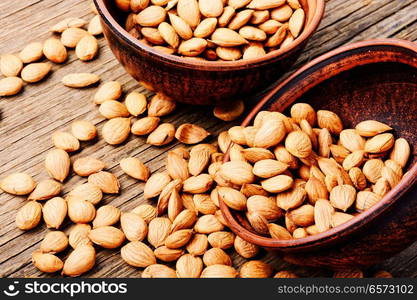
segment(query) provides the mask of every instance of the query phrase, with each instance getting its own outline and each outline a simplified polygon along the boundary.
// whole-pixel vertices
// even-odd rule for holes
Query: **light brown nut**
[[[143,243],[139,241],[130,242],[121,248],[121,256],[124,261],[130,265],[136,267],[141,267],[143,268],[151,265],[156,264],[156,258],[153,252],[150,247]]]
[[[144,113],[147,107],[147,102],[146,97],[145,95],[138,92],[130,92],[126,97],[125,101],[125,105],[129,113],[134,116],[137,116]]]
[[[178,16],[172,13],[168,13],[169,19],[172,26],[180,37],[185,40],[189,40],[193,36],[193,32],[191,28],[188,23]]]
[[[42,214],[42,208],[41,204],[35,201],[30,201],[20,208],[16,215],[15,222],[16,225],[19,229],[24,230],[29,230],[35,227],[39,224]]]
[[[64,46],[70,48],[75,48],[78,43],[84,36],[88,35],[88,33],[86,30],[79,28],[71,27],[64,30],[61,35],[61,41]]]
[[[30,193],[35,189],[36,185],[36,183],[31,176],[25,173],[13,173],[3,178],[0,182],[0,188],[4,191],[10,194],[15,195],[25,195]]]
[[[268,226],[269,233],[272,238],[274,239],[283,240],[287,240],[292,239],[292,236],[290,232],[285,228],[279,225],[273,223],[269,223]]]
[[[220,231],[224,229],[224,225],[220,223],[218,219],[213,215],[204,215],[198,219],[194,227],[194,229],[197,233],[208,234],[218,231]]]
[[[217,190],[218,195],[221,200],[229,207],[236,210],[245,210],[246,208],[246,204],[247,200],[245,195],[238,191],[232,188],[228,187],[218,187]]]
[[[25,46],[19,54],[19,57],[23,63],[28,64],[26,63],[31,63],[39,60],[43,55],[43,44],[39,42],[32,42]]]
[[[303,205],[296,209],[292,210],[287,213],[288,218],[296,225],[304,227],[314,224],[314,208],[312,205],[306,204],[307,205]]]
[[[214,232],[208,235],[208,241],[213,248],[228,249],[232,247],[234,243],[235,236],[233,233],[225,231],[217,231],[219,232]]]
[[[113,145],[117,145],[122,143],[129,137],[130,131],[130,118],[117,117],[107,121],[104,125],[102,130],[102,134],[104,139],[108,144]]]
[[[278,218],[282,216],[282,212],[280,208],[278,207],[274,198],[272,197],[268,197],[257,195],[248,198],[247,203],[247,208],[248,212],[253,213],[257,213],[263,216],[266,220],[271,221],[277,220]]]
[[[144,219],[146,223],[148,223],[152,220],[157,217],[157,212],[156,208],[151,205],[147,204],[143,204],[138,206],[131,211],[132,213],[136,214]]]
[[[90,202],[82,199],[71,199],[68,203],[68,215],[71,220],[75,223],[89,223],[95,218],[96,212],[94,205]]]
[[[220,59],[228,61],[232,61],[237,60],[241,58],[242,54],[241,50],[239,48],[227,47],[217,47],[216,50],[216,54]]]
[[[321,110],[317,111],[317,122],[319,127],[322,128],[327,128],[331,134],[340,134],[343,129],[343,125],[341,120],[339,116],[333,112],[326,110]]]
[[[262,261],[258,260],[253,260],[247,262],[243,264],[240,270],[239,275],[240,278],[267,278],[271,277],[273,270],[273,268],[268,264]]]
[[[48,228],[53,228],[57,229],[60,227],[64,220],[67,215],[67,203],[64,199],[59,197],[55,197],[47,201],[44,205],[42,209],[42,212],[43,218]]]
[[[165,240],[165,246],[172,249],[180,248],[184,246],[189,242],[192,237],[193,233],[191,229],[182,229],[174,232],[167,236]]]
[[[59,22],[51,27],[50,30],[52,32],[62,33],[65,30],[72,27],[74,28],[78,28],[82,27],[87,24],[87,21],[84,20],[80,18],[76,18],[72,17],[71,18],[67,18]]]
[[[365,145],[365,141],[363,137],[362,137],[357,133],[355,129],[346,129],[340,132],[340,143],[347,149],[352,152],[355,151],[360,150],[364,150]]]
[[[229,1],[229,3],[227,3],[231,6],[226,6],[223,11],[222,15],[218,18],[218,23],[220,27],[224,27],[228,25],[228,24],[235,14],[235,5]],[[246,0],[244,1],[248,1],[248,2],[250,1]],[[239,1],[241,0],[236,0]],[[235,0],[231,0],[233,1]]]
[[[227,28],[217,28],[214,32],[211,37],[212,42],[219,46],[224,47],[234,47],[246,44],[249,42],[241,36],[235,31]]]
[[[254,137],[253,144],[254,147],[267,148],[274,146],[281,142],[284,138],[286,133],[284,122],[278,117],[272,116],[265,118],[261,125],[256,132]],[[249,140],[246,138],[247,142]]]
[[[215,264],[216,265],[211,265],[207,267],[203,270],[201,274],[201,278],[236,278],[238,275],[238,273],[233,267],[225,265]]]
[[[150,173],[149,168],[142,163],[138,158],[130,157],[128,158],[122,159],[120,162],[120,166],[125,173],[134,178],[143,181],[147,181],[150,175]]]
[[[204,234],[195,234],[186,247],[187,251],[192,255],[196,256],[203,255],[207,250],[208,244],[208,240],[206,235]]]
[[[193,176],[189,177],[188,179],[183,182],[183,191],[189,193],[195,194],[204,193],[208,191],[211,187],[213,183],[213,180],[210,175],[206,174],[199,174],[201,175]]]
[[[364,151],[370,153],[379,153],[384,152],[390,150],[393,146],[395,141],[394,136],[390,133],[383,133],[375,136],[366,141],[364,148]]]
[[[362,136],[367,137],[372,137],[383,132],[392,130],[392,128],[385,124],[374,120],[367,120],[361,122],[357,124],[355,128],[358,133]]]
[[[120,83],[116,81],[110,81],[101,85],[97,91],[94,96],[94,103],[97,104],[102,104],[104,101],[109,100],[115,100],[119,99],[122,93],[122,87]]]
[[[71,128],[71,132],[74,137],[81,141],[89,141],[94,139],[97,135],[97,130],[95,126],[92,122],[84,120],[77,120],[72,123]]]
[[[90,202],[94,205],[98,204],[102,199],[103,195],[101,189],[97,186],[93,184],[89,183],[84,183],[74,188],[71,192],[67,194],[66,199],[68,202],[72,199],[82,199]]]
[[[5,54],[0,57],[0,71],[4,76],[9,77],[13,77],[18,76],[21,71],[22,71],[23,65],[22,61],[21,60],[18,56],[11,54]]]
[[[77,43],[75,51],[78,58],[83,61],[89,61],[95,58],[98,52],[98,42],[96,38],[94,36],[90,35],[86,35]],[[98,18],[98,16],[97,16],[93,18]]]
[[[88,236],[90,231],[91,231],[91,226],[87,224],[76,224],[71,227],[69,234],[69,243],[74,249],[82,245],[92,245],[92,243],[89,238]]]
[[[383,160],[379,159],[369,159],[371,160],[366,161],[363,167],[363,172],[367,179],[369,181],[372,183],[376,183],[379,178],[381,178],[382,174],[382,170],[384,166]]]
[[[60,40],[56,38],[49,38],[44,42],[43,47],[43,53],[47,59],[55,63],[62,63],[66,61],[68,56],[66,48]]]
[[[244,49],[243,56],[242,58],[245,59],[251,59],[264,56],[266,53],[266,52],[262,44],[260,43],[251,43],[249,46]]]
[[[125,236],[123,232],[119,229],[115,227],[111,226],[103,226],[94,229],[90,231],[89,236],[90,240],[95,244],[108,249],[112,249],[120,247],[125,240]]]
[[[349,176],[353,184],[358,190],[362,190],[366,188],[367,184],[367,181],[365,176],[359,168],[355,167],[349,171]]]
[[[125,235],[127,240],[132,241],[140,241],[144,240],[148,232],[148,229],[147,224],[142,217],[134,213],[122,213],[120,219],[121,228]]]
[[[279,7],[272,10],[271,13],[271,18],[274,20],[281,22],[285,22],[289,20],[293,13],[293,12],[292,8],[288,5],[283,5]]]
[[[70,167],[70,160],[69,156],[67,152],[61,149],[53,149],[47,153],[45,160],[45,167],[50,177],[51,177],[61,182],[65,180],[68,175]]]
[[[68,239],[65,233],[61,231],[49,231],[45,236],[40,245],[40,250],[44,253],[49,253],[54,254],[60,252],[61,252],[67,248],[68,244]]]
[[[148,226],[148,234],[147,238],[149,243],[155,247],[158,247],[164,245],[166,239],[170,233],[171,227],[171,221],[167,218],[163,217],[159,217],[152,220],[151,220]]]
[[[99,35],[103,33],[103,31],[100,20],[100,16],[99,15],[95,15],[90,21],[88,27],[88,33],[92,35]]]
[[[138,24],[145,27],[155,27],[157,26],[165,20],[166,16],[166,12],[162,7],[154,5],[150,5],[152,6],[149,6],[143,10],[138,14],[137,14],[135,19],[137,24]]]
[[[255,256],[259,253],[259,249],[260,250],[258,246],[250,243],[238,236],[237,235],[234,241],[234,248],[238,254],[245,258],[251,258]]]
[[[312,144],[307,134],[301,131],[293,131],[288,134],[285,140],[285,148],[293,155],[300,158],[305,158],[307,157],[311,154],[312,150]]]
[[[23,87],[23,82],[21,78],[17,77],[5,77],[7,78],[0,79],[0,96],[12,96],[20,92]]]
[[[80,245],[71,252],[64,264],[62,274],[72,277],[76,277],[92,269],[95,263],[96,254],[94,248],[90,245]]]
[[[102,192],[110,194],[115,194],[119,193],[120,185],[119,181],[115,175],[109,172],[104,171],[100,171],[100,172],[92,174],[88,177],[88,183],[92,184],[98,187],[102,190]]]
[[[237,30],[246,24],[250,21],[254,13],[254,11],[250,9],[246,9],[238,12],[236,14],[230,21],[228,25],[228,28],[233,30]]]
[[[98,75],[91,73],[73,73],[64,76],[61,81],[65,86],[73,88],[82,88],[87,87],[96,83],[101,79]]]
[[[39,182],[36,187],[29,196],[27,200],[33,200],[37,201],[42,200],[46,200],[51,198],[57,195],[61,192],[62,186],[61,184],[53,180],[47,179]]]
[[[80,144],[79,140],[69,133],[60,131],[58,131],[53,133],[52,137],[52,141],[55,147],[59,149],[61,149],[67,152],[73,152],[79,150],[80,146]]]
[[[255,178],[252,172],[252,166],[246,162],[240,161],[232,161],[224,163],[221,167],[219,171],[224,178],[235,184],[241,185],[246,183],[250,183],[254,182]]]
[[[289,29],[291,33],[294,38],[297,38],[301,32],[303,28],[305,20],[305,13],[303,9],[302,8],[298,8],[300,9],[295,10],[289,20]]]
[[[330,202],[332,206],[341,210],[346,211],[354,202],[356,198],[356,192],[355,188],[350,185],[341,185],[334,187],[330,193]]]
[[[32,63],[27,65],[23,68],[21,73],[21,77],[25,82],[32,83],[40,81],[48,75],[48,74],[51,70],[52,66],[48,63]]]
[[[42,253],[39,251],[35,251],[32,255],[32,261],[36,268],[40,270],[41,272],[50,273],[54,273],[60,271],[63,267],[64,264],[61,259],[60,259],[54,255],[49,253]]]
[[[172,269],[167,266],[160,264],[154,264],[145,268],[142,273],[142,278],[177,278],[176,272]]]
[[[93,228],[96,228],[104,226],[109,226],[113,225],[118,222],[119,222],[121,213],[119,209],[111,205],[104,205],[97,209],[96,215],[92,223],[93,224]]]
[[[400,138],[395,141],[392,151],[390,155],[390,159],[398,163],[403,169],[406,165],[410,155],[410,146],[408,142],[403,138]]]
[[[194,144],[199,143],[205,139],[206,137],[210,135],[210,133],[208,132],[203,128],[199,126],[192,124],[191,124],[186,123],[179,126],[176,131],[175,134],[176,139],[183,143],[188,144]]]
[[[219,248],[212,248],[205,252],[203,257],[203,261],[206,266],[217,265],[221,265],[232,266],[232,262],[230,256],[223,250]]]
[[[216,28],[217,23],[217,19],[215,18],[206,18],[198,25],[194,31],[194,36],[198,38],[206,38],[212,34]]]
[[[145,199],[149,199],[155,197],[157,197],[162,191],[165,187],[167,185],[171,182],[171,178],[167,172],[161,172],[157,173],[154,173],[148,180],[145,185],[144,190],[144,195]]]
[[[381,200],[381,196],[375,193],[368,191],[358,191],[355,206],[358,211],[363,211],[368,209],[377,203]]]
[[[185,254],[179,258],[176,264],[176,269],[177,277],[180,278],[199,278],[203,268],[203,263],[201,258],[192,256],[191,254]]]
[[[73,169],[76,174],[80,176],[88,176],[95,173],[99,172],[105,168],[105,163],[95,158],[87,156],[88,157],[82,157],[75,160],[73,165]]]
[[[307,194],[304,188],[300,187],[294,187],[293,189],[277,194],[276,199],[278,207],[285,210],[289,210],[298,207],[305,201]]]
[[[161,246],[157,248],[154,251],[155,257],[164,262],[172,262],[177,260],[184,254],[184,250],[182,249],[171,249],[165,246]]]
[[[273,193],[279,193],[285,191],[289,189],[293,186],[293,178],[287,175],[278,175],[261,181],[262,188],[268,192]]]
[[[160,119],[161,118],[155,117],[144,117],[134,122],[131,129],[131,132],[136,135],[145,135],[149,134],[155,130],[158,126]]]
[[[162,146],[168,144],[173,141],[175,134],[175,126],[169,123],[164,123],[160,125],[148,136],[146,143],[157,146]]]
[[[314,209],[314,218],[316,227],[319,232],[323,232],[328,230],[331,228],[332,216],[334,214],[335,210],[328,200],[322,199],[318,199],[315,204]]]
[[[197,210],[202,214],[214,214],[217,210],[218,208],[214,202],[208,194],[194,194],[193,198],[194,204]]]
[[[200,12],[197,0],[179,0],[177,4],[177,12],[179,17],[180,17],[186,22],[193,28],[195,28],[200,22]]]

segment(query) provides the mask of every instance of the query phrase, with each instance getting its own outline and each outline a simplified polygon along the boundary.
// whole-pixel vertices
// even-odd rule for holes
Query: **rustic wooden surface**
[[[122,83],[125,91],[145,91],[120,66],[108,48],[104,39],[100,38],[100,51],[98,59],[88,63],[77,60],[72,50],[66,64],[53,66],[53,72],[43,82],[25,86],[24,92],[14,97],[0,99],[0,178],[12,172],[24,171],[34,176],[37,181],[48,177],[43,167],[44,154],[52,148],[50,134],[58,129],[67,130],[72,121],[78,119],[92,120],[101,131],[103,120],[92,100],[96,87],[78,90],[65,87],[59,81],[66,74],[73,72],[93,72],[101,76],[102,81],[117,80]],[[313,37],[294,68],[319,55],[346,43],[370,38],[393,37],[417,41],[417,0],[327,0],[326,13],[318,31]],[[52,0],[2,0],[0,4],[0,54],[18,52],[29,42],[46,40],[50,35],[48,28],[64,18],[76,16],[90,19],[94,16],[89,8],[90,2],[85,0],[56,1]],[[31,265],[31,253],[39,247],[40,242],[48,229],[43,225],[29,232],[22,232],[14,226],[14,219],[17,211],[26,201],[24,197],[16,197],[0,192],[0,277],[40,277],[45,276]],[[145,144],[143,138],[132,137],[121,147],[109,146],[102,140],[92,143],[84,143],[80,152],[73,155],[72,159],[86,155],[92,155],[105,161],[110,171],[115,173],[121,181],[122,191],[120,196],[106,196],[103,203],[110,203],[126,211],[144,202],[142,195],[143,184],[123,175],[118,165],[120,159],[127,156],[135,156],[143,160],[153,172],[164,167],[165,152],[177,145],[173,144],[162,148],[151,147]],[[185,122],[194,123],[202,126],[214,134],[232,125],[224,123],[211,116],[211,108],[180,105],[175,113],[164,120],[178,125]],[[95,268],[84,276],[91,277],[139,277],[140,271],[123,263],[118,251],[99,250]],[[367,270],[366,275],[382,268],[392,272],[395,277],[417,277],[417,242],[411,247],[380,265]],[[311,276],[331,276],[331,271],[292,266],[265,252],[259,257],[269,262],[278,270],[289,269],[304,277]],[[64,194],[86,179],[74,176],[65,183]],[[234,263],[239,265],[244,261],[237,255],[233,255]]]

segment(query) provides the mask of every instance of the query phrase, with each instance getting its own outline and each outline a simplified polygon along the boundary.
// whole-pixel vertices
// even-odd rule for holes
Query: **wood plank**
[[[103,81],[118,80],[123,84],[125,93],[135,90],[151,94],[133,80],[118,63],[102,38],[99,42],[100,52],[98,59],[88,63],[77,60],[72,50],[66,64],[53,66],[53,73],[41,83],[25,86],[24,92],[15,97],[0,100],[0,178],[13,171],[26,171],[38,180],[48,177],[43,167],[44,156],[52,147],[50,136],[55,130],[67,130],[70,123],[76,119],[86,119],[96,123],[100,133],[104,121],[91,101],[97,87],[78,90],[63,87],[59,80],[68,73],[87,71],[99,74]],[[385,0],[326,0],[326,17],[292,70],[314,57],[346,43],[366,38],[385,37],[396,37],[417,41],[417,3],[412,0],[393,1]],[[29,0],[19,1],[0,1],[0,53],[16,53],[29,42],[44,40],[52,35],[48,31],[49,27],[66,17],[82,17],[88,20],[93,17],[85,0],[50,1]],[[85,143],[82,150],[72,156],[73,160],[80,156],[91,155],[104,160],[108,165],[108,169],[119,177],[123,193],[119,196],[105,196],[103,203],[109,203],[127,211],[146,201],[142,198],[143,185],[123,174],[118,165],[121,158],[131,155],[140,158],[155,172],[164,168],[166,151],[173,148],[176,144],[160,148],[147,146],[144,138],[132,137],[121,147],[113,147],[100,140],[94,143]],[[24,197],[13,197],[0,191],[0,277],[54,277],[38,272],[30,262],[31,253],[38,248],[40,242],[48,229],[43,225],[27,233],[15,229],[14,218],[17,211],[26,201]],[[215,134],[239,122],[228,124],[211,117],[211,107],[193,107],[181,104],[175,114],[163,119],[176,125],[186,122],[199,124]],[[97,266],[85,276],[92,277],[140,277],[140,271],[127,265],[121,260],[119,252],[99,249]],[[398,276],[417,277],[417,243],[382,265],[373,267],[369,272],[383,267]],[[289,269],[304,277],[313,276],[331,276],[331,271],[289,265],[274,254],[263,251],[257,258],[267,261],[277,270]],[[65,184],[64,195],[87,179],[73,175]],[[238,255],[229,251],[236,266],[241,265],[245,261]],[[64,230],[69,230],[69,221]]]

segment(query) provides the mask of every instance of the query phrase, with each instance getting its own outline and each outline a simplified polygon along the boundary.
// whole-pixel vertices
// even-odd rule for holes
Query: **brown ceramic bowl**
[[[238,213],[229,209],[224,203],[219,203],[225,218],[234,232],[246,240],[260,246],[276,250],[282,254],[286,260],[297,264],[338,268],[354,266],[363,267],[379,262],[402,250],[417,240],[417,189],[415,185],[417,177],[417,45],[411,42],[391,39],[365,41],[341,47],[317,58],[301,68],[282,82],[259,103],[244,121],[242,125],[246,127],[260,110],[281,111],[288,113],[288,107],[298,101],[310,103],[315,109],[326,109],[334,111],[343,119],[345,127],[351,128],[361,121],[369,119],[379,120],[393,127],[396,137],[405,137],[412,146],[412,153],[407,167],[408,173],[397,186],[393,189],[376,205],[347,222],[326,232],[304,238],[291,240],[279,240],[261,236],[254,232],[244,228],[239,221]]]
[[[199,61],[162,53],[140,42],[129,34],[120,24],[124,24],[126,14],[121,13],[115,6],[113,0],[94,0],[96,6],[101,17],[104,34],[113,53],[130,75],[150,89],[162,92],[181,102],[196,104],[218,104],[232,98],[247,96],[256,92],[276,81],[279,76],[289,70],[305,46],[308,40],[316,30],[323,16],[324,10],[324,0],[299,0],[306,12],[306,24],[302,33],[291,45],[284,49],[272,52],[261,58],[228,62],[221,62]]]

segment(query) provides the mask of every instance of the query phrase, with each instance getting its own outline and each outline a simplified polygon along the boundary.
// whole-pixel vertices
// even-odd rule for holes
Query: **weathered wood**
[[[96,87],[78,90],[67,88],[60,83],[61,78],[68,73],[88,71],[100,75],[102,81],[117,80],[123,84],[125,93],[135,90],[151,94],[133,80],[118,63],[102,38],[99,39],[100,53],[98,59],[88,63],[77,60],[74,51],[70,51],[69,60],[62,65],[53,65],[53,71],[47,79],[37,84],[26,85],[23,92],[14,97],[0,100],[0,177],[15,171],[26,171],[37,180],[48,178],[43,166],[44,154],[52,148],[50,134],[58,129],[67,130],[74,119],[88,119],[97,125],[100,132],[104,122],[92,100]],[[325,17],[320,27],[292,70],[319,55],[343,44],[367,38],[390,37],[417,40],[417,3],[412,0],[328,0]],[[48,32],[49,27],[66,17],[81,17],[87,20],[92,19],[88,1],[80,0],[55,1],[51,0],[25,0],[19,1],[5,0],[0,2],[0,54],[18,52],[29,42],[44,40],[53,34]],[[43,225],[27,233],[18,230],[13,223],[17,211],[26,201],[24,197],[16,197],[0,192],[0,277],[51,277],[40,272],[31,265],[31,253],[38,248],[40,242],[48,229]],[[123,174],[118,165],[121,158],[128,156],[135,156],[143,160],[154,172],[164,167],[165,152],[177,144],[173,144],[160,148],[152,147],[144,143],[146,139],[132,136],[121,148],[108,145],[101,139],[93,143],[84,143],[81,152],[72,155],[72,159],[87,155],[92,155],[105,161],[109,169],[119,177],[122,185],[122,194],[118,197],[106,196],[102,203],[110,203],[126,211],[146,201],[142,197],[143,185]],[[214,134],[239,122],[228,124],[211,117],[211,107],[195,107],[180,105],[176,112],[163,120],[177,125],[186,122],[199,124]],[[97,266],[85,275],[91,277],[140,277],[140,271],[125,264],[121,259],[118,251],[100,250],[98,254]],[[417,277],[417,243],[380,266],[375,266],[371,271],[383,268],[400,277]],[[290,265],[270,253],[264,252],[258,257],[271,263],[276,270],[289,269],[302,276],[329,276],[332,272]],[[64,194],[68,192],[75,186],[85,182],[85,178],[74,176],[65,183]],[[244,260],[233,253],[233,261],[238,267]]]

